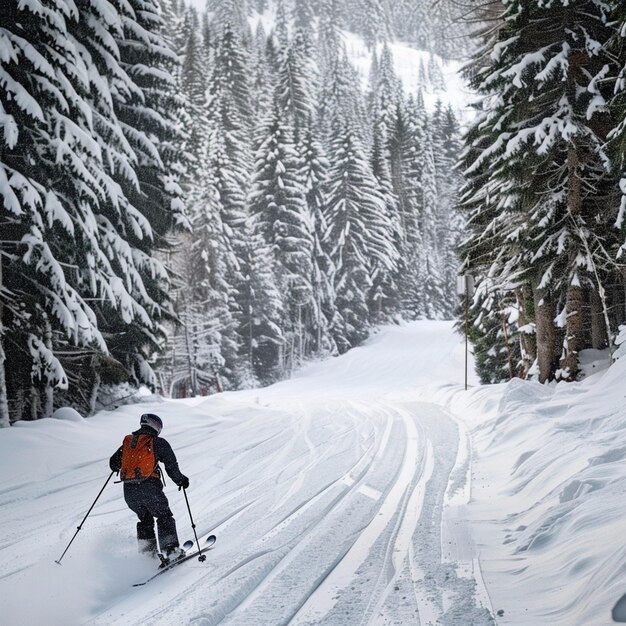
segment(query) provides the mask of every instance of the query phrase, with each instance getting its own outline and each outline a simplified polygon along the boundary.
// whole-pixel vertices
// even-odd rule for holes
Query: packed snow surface
[[[388,624],[481,626],[488,624],[609,625],[611,607],[626,589],[624,533],[625,518],[626,443],[622,362],[577,384],[547,386],[519,381],[497,386],[463,389],[463,343],[448,322],[419,322],[386,329],[347,355],[310,365],[291,380],[263,389],[185,400],[135,405],[80,421],[49,419],[0,431],[0,592],[3,625],[143,624],[323,625]],[[55,564],[108,475],[108,458],[146,410],[163,416],[164,430],[192,484],[188,493],[200,536],[214,532],[219,539],[203,564],[193,559],[138,589],[131,586],[154,573],[158,563],[136,553],[134,517],[125,505],[120,484],[109,484],[60,566]],[[193,536],[183,496],[169,481],[166,488],[183,541]]]

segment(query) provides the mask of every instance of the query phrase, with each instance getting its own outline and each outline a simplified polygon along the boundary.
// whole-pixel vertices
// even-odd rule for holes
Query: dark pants
[[[156,478],[149,478],[139,483],[124,483],[124,498],[130,509],[138,516],[137,535],[141,552],[157,552],[154,524],[154,518],[156,518],[158,533],[159,545],[161,552],[166,553],[179,546],[175,521],[171,511],[160,480]]]

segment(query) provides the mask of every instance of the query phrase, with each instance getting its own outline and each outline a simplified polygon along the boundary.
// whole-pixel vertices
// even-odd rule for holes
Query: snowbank
[[[472,521],[472,535],[478,545],[482,570],[494,609],[504,611],[497,623],[532,625],[546,624],[599,626],[612,623],[609,611],[626,589],[626,499],[626,408],[623,382],[626,377],[626,359],[580,383],[543,385],[515,379],[506,384],[474,388],[465,392],[454,386],[434,386],[425,391],[422,397],[445,405],[470,428],[473,443],[471,499],[467,511]]]
[[[61,407],[54,411],[52,418],[54,419],[68,421],[79,422],[83,421],[83,417],[74,409],[70,407]]]

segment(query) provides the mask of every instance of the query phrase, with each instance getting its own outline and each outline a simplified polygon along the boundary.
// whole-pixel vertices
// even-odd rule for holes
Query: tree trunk
[[[3,348],[3,338],[4,332],[0,321],[0,428],[9,427],[10,425],[10,420],[7,391],[5,373],[5,363],[6,357]]]
[[[3,346],[4,342],[3,311],[3,305],[0,300],[0,428],[9,427],[10,425],[10,419],[6,381],[5,362],[6,358]],[[0,289],[2,286],[2,257],[0,254]]]
[[[93,363],[91,364],[94,369],[94,378],[90,395],[89,400],[89,406],[90,416],[95,414],[96,410],[96,404],[101,383],[101,378],[100,374],[97,370],[98,365],[95,358]]]
[[[535,333],[525,332],[520,332],[520,344],[522,360],[522,370],[519,375],[523,378],[527,378],[530,369],[534,363],[537,357],[537,347],[536,330]],[[535,323],[534,316],[532,298],[532,291],[530,285],[525,284],[516,290],[519,313],[519,324],[521,328]]]
[[[502,318],[502,329],[504,342],[504,346],[506,351],[507,357],[507,365],[509,377],[509,381],[510,380],[515,377],[512,359],[511,348],[509,342],[508,321],[507,317],[506,312],[503,312],[501,316]]]
[[[33,383],[30,388],[30,415],[29,419],[34,421],[38,419],[39,415],[40,405],[40,395],[38,390]]]
[[[554,303],[545,291],[536,289],[534,293],[535,305],[536,336],[537,352],[537,359],[539,370],[539,381],[542,383],[553,379],[554,375],[555,347],[555,331],[554,320],[556,312]]]
[[[50,380],[46,377],[44,381],[45,386],[42,410],[42,417],[51,417],[54,410],[54,388]],[[48,318],[46,316],[44,331],[44,341],[46,348],[52,352],[52,328]]]
[[[560,365],[561,369],[565,371],[562,377],[567,380],[572,381],[576,380],[580,369],[579,364],[579,354],[583,347],[583,310],[584,294],[583,290],[580,286],[570,285],[567,290],[566,311],[567,315],[566,322],[566,333],[564,345],[564,350]]]
[[[600,350],[606,348],[608,344],[606,322],[602,300],[596,288],[591,291],[591,338],[592,348]]]
[[[191,339],[188,325],[189,323],[189,313],[186,302],[184,308],[185,314],[184,325],[185,337],[187,352],[187,365],[189,381],[188,386],[193,396],[197,395],[195,384],[194,374],[195,374],[193,362]]]
[[[575,381],[579,372],[579,354],[584,345],[584,323],[583,306],[585,298],[584,292],[580,284],[572,284],[573,276],[570,275],[566,295],[566,332],[563,353],[560,366],[563,371],[562,377],[567,380]],[[573,220],[577,226],[582,206],[582,189],[580,175],[580,162],[577,144],[573,142],[568,145],[567,161],[568,175],[567,208]],[[573,258],[579,250],[571,251],[570,268],[575,267]]]

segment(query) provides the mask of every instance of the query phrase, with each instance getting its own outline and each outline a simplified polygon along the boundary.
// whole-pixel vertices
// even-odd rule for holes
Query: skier
[[[111,470],[119,473],[124,486],[124,498],[130,509],[138,516],[137,533],[140,552],[155,556],[157,552],[157,544],[154,525],[154,517],[157,523],[159,546],[166,563],[181,557],[185,554],[180,548],[175,521],[166,496],[163,491],[162,474],[158,463],[162,462],[168,475],[179,488],[188,489],[190,480],[180,472],[176,457],[169,443],[164,439],[159,437],[163,424],[161,418],[155,414],[145,413],[140,417],[140,429],[125,437],[122,445],[112,456],[109,463]]]

